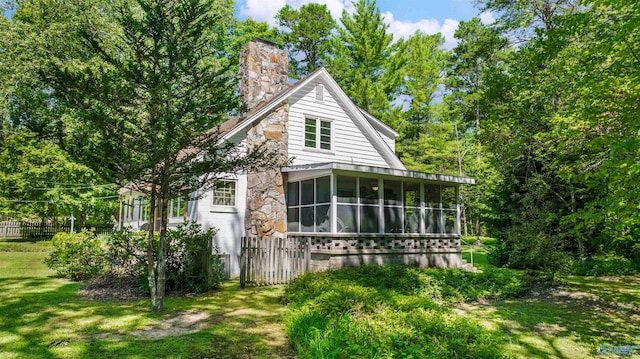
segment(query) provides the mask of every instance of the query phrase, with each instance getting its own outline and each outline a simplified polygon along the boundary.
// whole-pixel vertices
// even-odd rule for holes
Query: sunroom
[[[379,236],[402,237],[458,238],[460,234],[460,206],[458,202],[459,187],[463,184],[474,184],[473,178],[429,174],[420,172],[336,163],[323,163],[321,164],[293,166],[282,169],[287,175],[286,197],[289,235],[325,235],[351,237],[355,236],[364,237]]]
[[[291,166],[283,169],[287,179],[286,193],[288,225],[288,237],[310,245],[310,270],[314,271],[372,264],[401,264],[422,267],[438,267],[459,268],[465,266],[461,258],[459,189],[462,184],[474,184],[473,178],[429,174],[411,171],[338,163],[315,164]]]

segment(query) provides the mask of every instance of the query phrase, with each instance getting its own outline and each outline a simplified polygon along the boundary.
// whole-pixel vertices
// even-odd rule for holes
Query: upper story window
[[[307,117],[305,120],[305,142],[304,146],[307,148],[313,148],[327,150],[331,150],[331,134],[332,130],[331,125],[331,121]]]
[[[236,206],[236,181],[228,180],[221,180],[216,183],[213,189],[212,194],[212,205],[217,206]]]

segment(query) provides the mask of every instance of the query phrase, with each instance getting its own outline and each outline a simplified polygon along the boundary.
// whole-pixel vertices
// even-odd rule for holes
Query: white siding
[[[239,265],[238,258],[240,254],[240,238],[245,235],[244,220],[246,204],[246,198],[247,184],[246,175],[242,174],[243,175],[229,176],[230,179],[237,179],[236,186],[236,207],[216,206],[212,206],[212,192],[208,191],[202,198],[197,201],[194,214],[197,218],[191,218],[204,227],[202,228],[216,228],[217,232],[214,238],[214,245],[219,248],[220,253],[229,253],[231,261],[231,276],[239,275]]]
[[[365,136],[363,132],[336,101],[333,95],[325,85],[324,101],[317,103],[315,89],[316,83],[310,83],[300,89],[288,99],[290,104],[288,129],[289,139],[289,156],[294,158],[293,165],[309,164],[327,162],[336,162],[379,167],[389,167],[385,160],[380,155],[376,149]],[[308,149],[304,147],[304,128],[305,116],[313,116],[332,121],[332,151]]]
[[[383,132],[377,131],[380,136],[393,152],[395,153],[395,138],[386,136]]]

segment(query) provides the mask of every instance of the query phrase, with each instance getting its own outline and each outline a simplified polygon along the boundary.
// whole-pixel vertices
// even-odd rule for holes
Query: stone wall
[[[272,43],[262,40],[253,40],[246,45],[241,52],[240,63],[240,83],[239,92],[247,106],[249,112],[263,105],[275,96],[286,90],[288,86],[288,56],[286,52],[278,48]],[[284,179],[280,169],[276,168],[247,174],[247,203],[245,217],[245,236],[272,237],[286,237],[287,231],[286,203],[284,193]],[[247,147],[264,146],[283,166],[288,160],[288,103],[282,103],[248,130],[247,137]]]

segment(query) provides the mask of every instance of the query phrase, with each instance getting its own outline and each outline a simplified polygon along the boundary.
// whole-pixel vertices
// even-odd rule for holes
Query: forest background
[[[640,262],[640,190],[640,121],[638,114],[640,87],[640,4],[632,0],[530,0],[526,1],[478,0],[477,9],[495,14],[496,22],[487,25],[478,18],[460,22],[455,34],[456,47],[446,50],[443,35],[418,32],[406,38],[394,38],[375,1],[355,0],[352,12],[343,12],[339,18],[333,18],[325,5],[311,3],[295,8],[286,6],[277,13],[277,28],[251,19],[235,19],[231,0],[205,1],[216,14],[216,68],[232,79],[236,75],[239,49],[249,40],[258,36],[278,43],[291,53],[291,77],[300,78],[323,65],[357,105],[379,118],[400,133],[396,150],[408,169],[474,177],[479,184],[461,189],[463,235],[496,237],[499,241],[491,257],[496,264],[520,268],[554,270],[584,268],[595,260],[616,261],[636,270]],[[86,40],[78,24],[100,17],[108,18],[111,6],[127,4],[123,1],[84,0],[80,1],[29,0],[3,3],[3,9],[14,8],[12,18],[0,17],[0,190],[0,212],[4,217],[61,220],[72,213],[80,221],[108,221],[114,210],[114,193],[125,178],[95,171],[88,161],[91,142],[81,134],[84,127],[66,94],[58,90],[62,78],[61,65],[89,67],[94,58],[84,55],[81,44]],[[160,2],[138,0],[138,5]],[[110,27],[103,30],[107,37],[112,35]]]

